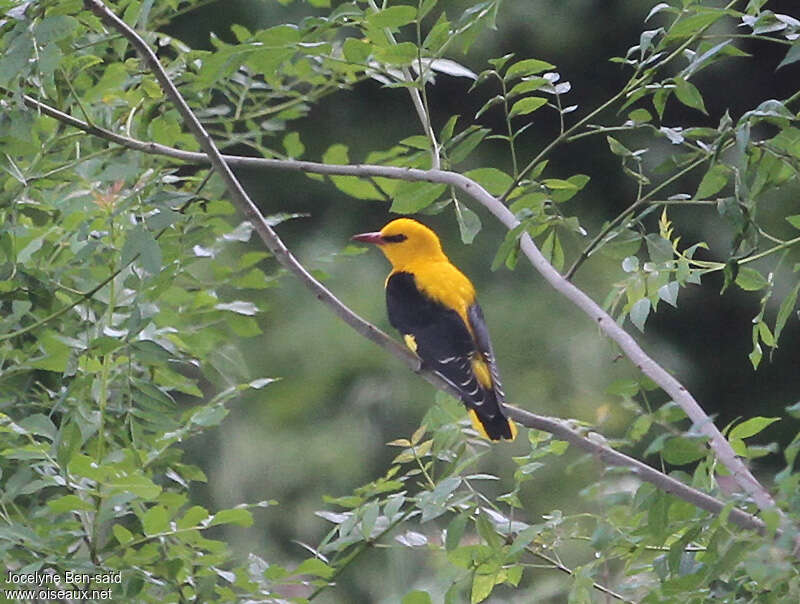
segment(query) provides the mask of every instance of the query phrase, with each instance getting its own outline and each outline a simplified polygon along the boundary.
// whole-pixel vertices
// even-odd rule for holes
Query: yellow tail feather
[[[516,438],[518,433],[518,429],[514,421],[510,419],[507,419],[511,433],[511,437],[510,441],[513,442]]]
[[[489,367],[482,358],[477,357],[472,360],[471,365],[473,371],[478,381],[485,389],[493,389],[493,383]]]

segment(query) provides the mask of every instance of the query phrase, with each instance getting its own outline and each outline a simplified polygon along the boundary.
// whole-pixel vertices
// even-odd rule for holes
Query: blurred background
[[[323,495],[341,496],[384,473],[396,451],[384,443],[411,435],[434,400],[433,388],[340,322],[289,275],[277,287],[264,291],[271,309],[259,318],[264,335],[240,342],[253,377],[281,377],[280,381],[232,405],[233,412],[219,428],[186,444],[188,458],[205,469],[210,481],[197,487],[196,498],[212,508],[276,498],[280,506],[255,511],[257,524],[252,529],[234,529],[226,536],[244,556],[251,551],[286,565],[307,555],[297,541],[315,545],[331,526],[313,513],[324,508]],[[452,208],[421,219],[441,234],[447,254],[477,285],[510,401],[532,411],[591,422],[610,438],[623,433],[631,416],[606,389],[615,379],[637,375],[587,318],[553,292],[523,260],[515,271],[489,269],[505,230],[479,207],[472,203],[484,226],[471,246],[462,244]],[[779,350],[755,372],[747,357],[751,347],[751,319],[758,311],[759,293],[731,288],[719,296],[722,281],[719,273],[680,291],[677,310],[662,303],[643,334],[628,326],[647,351],[680,379],[722,427],[739,416],[776,415],[800,398],[800,328],[795,315],[786,327]],[[578,117],[616,93],[630,73],[606,59],[624,55],[643,30],[661,26],[660,16],[643,23],[654,1],[538,0],[502,4],[496,30],[485,32],[467,54],[451,57],[479,73],[488,59],[508,53],[550,61],[573,87],[564,102],[579,105]],[[377,249],[358,255],[341,255],[351,233],[380,229],[392,217],[383,203],[353,200],[329,185],[297,174],[278,172],[240,173],[263,212],[305,212],[311,216],[280,225],[279,232],[308,267],[324,272],[326,285],[356,312],[389,331],[382,287],[389,266]],[[317,160],[334,141],[348,145],[353,162],[421,130],[405,90],[368,82],[328,97],[304,120],[293,123],[307,149],[303,159]],[[727,107],[734,120],[766,98],[785,98],[796,90],[799,63],[775,72],[786,48],[743,40],[739,46],[759,59],[728,59],[701,73],[694,82],[704,94],[708,117],[669,101],[663,122],[715,126]],[[624,175],[602,136],[561,147],[551,158],[547,176],[591,175],[590,184],[563,207],[564,213],[578,216],[590,236],[635,199],[634,183]],[[212,4],[179,17],[167,31],[195,48],[209,48],[210,32],[231,42],[230,24],[241,23],[251,29],[296,21],[315,11],[306,4],[232,0]],[[338,589],[323,596],[322,601],[392,601],[429,575],[421,554],[395,547],[360,563],[358,576],[345,572]],[[585,505],[576,494],[590,482],[598,468],[568,465],[578,457],[567,454],[562,464],[542,471],[521,495],[535,514],[575,511]],[[469,80],[441,75],[428,91],[435,131],[454,113],[469,122],[479,107],[497,91],[488,83],[468,94]],[[720,259],[730,251],[732,234],[712,206],[670,212],[685,245],[704,240],[712,247],[705,258]],[[575,282],[600,303],[621,274],[619,262],[597,254],[577,274]],[[520,155],[528,160],[558,133],[556,114],[542,110],[534,114],[535,123],[520,140]],[[520,442],[496,446],[481,462],[485,469],[509,477],[516,465],[509,459],[528,448]],[[506,145],[489,140],[472,157],[470,167],[489,166],[510,170]],[[778,217],[794,206],[799,214],[798,190],[786,190],[764,205]],[[763,441],[789,442],[797,428],[780,421],[763,433]],[[562,580],[553,570],[536,577],[542,598]],[[665,195],[695,191],[701,172],[675,184]],[[796,278],[782,273],[769,319]],[[761,459],[755,471],[768,479],[782,460],[772,456]],[[577,235],[565,242],[568,265],[587,241]],[[481,125],[501,130],[501,112],[489,111],[480,118]],[[790,225],[761,216],[777,236],[792,236]],[[795,0],[772,3],[772,10],[800,16]],[[654,162],[671,151],[648,139]],[[453,15],[466,5],[455,0],[442,3]],[[507,492],[511,480],[493,485],[497,493]],[[655,391],[651,402],[657,406],[667,399]],[[514,596],[498,587],[497,598]],[[800,260],[795,251],[785,267]]]

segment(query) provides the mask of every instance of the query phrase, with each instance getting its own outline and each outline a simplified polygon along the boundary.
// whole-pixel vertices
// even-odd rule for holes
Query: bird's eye
[[[384,236],[383,239],[385,242],[394,243],[398,243],[406,240],[407,236],[403,234],[395,234],[397,235]]]

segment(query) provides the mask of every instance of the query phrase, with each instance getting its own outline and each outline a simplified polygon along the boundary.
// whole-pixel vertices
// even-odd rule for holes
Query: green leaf
[[[117,95],[122,90],[128,74],[124,64],[115,62],[108,65],[99,80],[85,94],[85,99],[89,101],[95,101],[103,99],[107,95]],[[175,124],[179,132],[181,127],[177,125],[177,114],[172,113],[175,117],[170,122]],[[152,128],[152,123],[156,122],[157,117],[151,124],[149,131],[157,133],[161,128]]]
[[[676,281],[672,281],[658,288],[658,297],[672,306],[677,308],[677,298],[679,290],[679,283]]]
[[[800,283],[798,283],[783,300],[780,306],[777,316],[774,331],[775,341],[779,339],[782,332],[797,303],[798,294],[800,291]]]
[[[658,115],[660,120],[663,120],[663,115],[667,101],[672,92],[671,88],[664,87],[657,90],[654,94],[652,99],[653,105]]]
[[[756,435],[775,422],[780,421],[781,417],[767,417],[757,416],[744,421],[733,428],[728,435],[729,439],[744,439]]]
[[[473,576],[470,598],[470,604],[478,604],[490,596],[496,583],[495,582],[496,574],[481,574],[476,571]]]
[[[159,533],[166,532],[169,528],[169,518],[166,508],[162,505],[156,505],[151,507],[142,515],[141,520],[143,530],[146,535],[153,535]]]
[[[542,525],[535,525],[524,529],[517,535],[509,551],[509,555],[513,555],[522,551],[541,534],[544,528]]]
[[[417,11],[414,6],[393,6],[367,16],[367,23],[372,27],[394,29],[415,21],[417,16]]]
[[[458,546],[463,535],[469,518],[469,514],[465,512],[454,517],[448,525],[445,542],[445,547],[448,552],[453,550]]]
[[[0,86],[8,83],[29,71],[29,61],[33,55],[33,51],[35,44],[30,34],[26,32],[14,38],[4,50],[0,59]]]
[[[501,267],[505,263],[508,267],[509,259],[514,253],[518,249],[520,237],[528,225],[524,221],[507,232],[502,243],[499,247],[492,264],[491,269],[493,272]]]
[[[554,228],[549,233],[541,247],[541,252],[550,263],[559,271],[563,269],[564,259],[563,249],[561,245],[560,240]]]
[[[138,340],[130,345],[129,349],[133,357],[141,362],[155,365],[159,365],[165,362],[173,359],[173,354],[161,345],[151,340]],[[125,343],[112,338],[108,339],[114,341],[119,345],[123,345]],[[111,348],[109,352],[115,349]]]
[[[557,203],[562,203],[572,198],[587,185],[590,180],[590,176],[583,174],[576,174],[564,180],[554,179],[546,179],[542,181],[551,191],[550,198]],[[560,183],[558,187],[552,187],[549,183],[556,180]]]
[[[361,523],[361,532],[364,539],[368,541],[371,537],[379,514],[379,505],[377,501],[372,501],[364,508]]]
[[[735,283],[742,289],[746,291],[757,291],[762,289],[768,285],[768,282],[764,276],[757,270],[747,267],[740,267],[735,279]]]
[[[631,441],[636,442],[646,435],[653,423],[651,415],[639,415],[628,430],[627,436]]]
[[[362,39],[354,38],[347,38],[343,44],[342,49],[343,55],[349,62],[359,64],[366,64],[369,57],[372,52],[372,45]]]
[[[293,574],[298,575],[311,575],[327,579],[331,578],[335,572],[333,568],[318,558],[308,558],[301,563],[295,570]]]
[[[613,154],[624,157],[633,155],[631,151],[616,139],[610,136],[607,136],[606,139],[610,149]]]
[[[495,105],[500,104],[505,100],[501,95],[496,95],[483,104],[475,115],[474,119],[478,119],[482,114]]]
[[[796,62],[800,60],[800,45],[795,44],[790,47],[782,61],[779,64],[776,69],[778,69]]]
[[[577,189],[577,185],[566,180],[551,178],[542,180],[542,184],[543,184],[550,189],[558,190],[563,189]]]
[[[665,535],[667,531],[669,518],[668,513],[671,502],[667,495],[660,491],[656,491],[652,496],[652,498],[647,509],[647,528],[650,533],[656,537],[660,538]]]
[[[278,47],[291,46],[302,41],[302,37],[301,30],[293,25],[285,24],[279,25],[258,31],[255,35],[255,39],[260,42],[265,46],[272,47]]]
[[[452,138],[447,147],[447,153],[452,164],[457,164],[465,160],[478,145],[479,145],[491,130],[484,128],[480,128],[470,127],[470,128]]]
[[[512,87],[506,95],[508,99],[535,91],[549,84],[548,80],[542,77],[534,77],[532,78],[526,78]]]
[[[45,18],[36,25],[33,30],[33,34],[38,44],[42,45],[63,39],[72,34],[78,25],[78,21],[73,17],[65,15],[56,15]]]
[[[48,330],[39,336],[38,344],[45,356],[32,361],[28,364],[33,368],[62,373],[66,370],[71,352],[69,346],[62,341],[55,332]]]
[[[550,63],[541,60],[533,59],[524,59],[513,64],[509,67],[504,76],[504,80],[508,81],[514,78],[529,76],[550,70],[555,69],[555,66]]]
[[[509,208],[515,215],[523,209],[529,209],[535,214],[540,214],[545,202],[550,198],[547,194],[538,190],[537,192],[531,193],[514,198]]]
[[[726,11],[717,8],[695,7],[696,12],[680,19],[676,21],[666,34],[664,40],[669,41],[689,37],[697,34],[700,30],[713,23],[727,14]]]
[[[649,111],[643,108],[639,108],[632,111],[628,114],[629,119],[635,123],[646,123],[652,121],[652,116]]]
[[[182,517],[176,523],[178,529],[184,529],[197,526],[209,517],[209,512],[203,507],[195,505],[188,509]]]
[[[710,168],[703,178],[699,186],[695,195],[696,199],[705,199],[717,193],[724,188],[728,181],[730,174],[730,168],[723,164],[717,163]]]
[[[401,600],[401,604],[432,604],[431,598],[428,592],[419,590],[415,590],[406,594]]]
[[[217,310],[229,311],[238,314],[249,316],[255,316],[259,311],[258,306],[251,302],[245,301],[235,301],[228,303],[220,303],[213,306]]]
[[[123,545],[133,540],[133,534],[126,528],[119,524],[113,524],[112,531],[115,537],[119,544]]]
[[[526,97],[514,103],[509,113],[509,117],[514,117],[520,115],[527,115],[547,104],[547,99],[540,97]]]
[[[477,516],[475,523],[478,533],[490,548],[497,550],[501,547],[502,543],[501,539],[494,526],[485,513],[482,513]]]
[[[264,571],[263,575],[267,580],[272,581],[276,581],[282,579],[290,574],[288,570],[283,567],[276,564],[270,564]]]
[[[736,258],[730,258],[725,264],[723,271],[724,282],[720,294],[724,293],[727,288],[733,283],[738,275],[739,269],[739,265]]]
[[[230,76],[234,68],[246,57],[246,64],[257,74],[262,75],[267,82],[274,86],[278,86],[281,82],[279,75],[282,71],[284,65],[291,59],[294,54],[293,50],[289,48],[264,46],[259,48],[249,44],[247,52],[214,54],[210,60],[204,60],[203,68],[196,84],[209,88],[219,80]],[[209,65],[206,70],[206,61]]]
[[[757,325],[759,333],[760,338],[768,347],[775,348],[776,344],[775,339],[766,323],[763,321],[759,321]]]
[[[641,386],[638,380],[628,379],[617,379],[608,386],[605,391],[607,394],[616,395],[628,398],[635,396],[641,390]]]
[[[673,423],[681,421],[687,417],[685,411],[673,401],[668,401],[657,410],[656,414],[660,422]]]
[[[796,214],[798,215],[791,215],[784,218],[791,224],[791,225],[797,229],[800,229],[800,214]]]
[[[288,157],[294,159],[300,158],[305,151],[305,147],[301,141],[300,136],[298,132],[289,132],[283,139],[282,143]]]
[[[401,140],[399,145],[404,145],[412,148],[427,151],[430,147],[430,142],[429,138],[423,135],[412,135]]]
[[[377,190],[373,184],[368,181],[352,176],[330,176],[330,179],[338,189],[356,199],[371,200],[383,200],[384,196]],[[340,144],[334,144],[325,151],[322,156],[323,163],[330,164],[339,164],[344,165],[349,164],[349,155],[347,146]]]
[[[205,427],[209,427],[219,425],[229,413],[227,408],[220,404],[213,404],[202,407],[192,415],[190,420],[193,424]]]
[[[451,36],[451,23],[447,20],[445,11],[442,11],[436,23],[430,30],[423,42],[423,48],[428,49],[433,54],[437,54],[440,49],[447,43]]]
[[[157,498],[163,489],[147,477],[139,473],[126,474],[121,472],[121,474],[112,476],[106,483],[112,493],[128,493],[136,496],[144,500],[151,500]]]
[[[707,113],[702,96],[698,89],[691,83],[677,76],[674,80],[676,86],[675,93],[680,102],[689,107],[700,110],[703,113],[707,115]]]
[[[522,578],[523,574],[523,567],[520,565],[515,565],[505,569],[505,574],[504,583],[512,586],[517,587]]]
[[[374,49],[375,58],[379,61],[391,65],[406,65],[410,64],[417,59],[417,54],[418,50],[416,45],[410,42],[403,42],[395,45],[385,46],[376,46]]]
[[[447,144],[453,136],[453,133],[459,117],[459,115],[452,115],[448,120],[442,128],[440,134],[440,140],[442,144]]]
[[[629,312],[629,317],[631,321],[639,330],[643,332],[646,320],[650,312],[651,306],[650,300],[647,298],[643,298],[634,303]]]
[[[471,244],[477,234],[480,230],[482,225],[480,219],[476,213],[466,206],[456,201],[454,205],[457,219],[462,240],[467,245]]]
[[[496,70],[500,71],[507,62],[514,57],[514,53],[508,53],[500,57],[488,59],[489,64],[491,64]]]
[[[91,503],[82,499],[76,495],[70,494],[48,501],[47,504],[50,509],[54,513],[59,513],[83,510],[94,510],[95,506]]]
[[[692,438],[680,436],[668,439],[662,450],[662,455],[667,462],[673,465],[684,465],[705,457],[707,452],[705,446],[706,438]]]
[[[755,342],[752,351],[748,354],[748,358],[751,362],[754,369],[758,369],[760,362],[763,357],[763,352],[759,343]]]
[[[160,272],[162,265],[162,255],[160,247],[158,243],[150,232],[141,225],[137,225],[127,233],[126,239],[121,252],[121,261],[124,266],[135,260],[138,254],[137,260],[141,267],[149,273],[154,275]]]
[[[438,183],[416,182],[402,182],[396,188],[394,194],[394,200],[390,209],[391,212],[403,214],[412,214],[417,212],[430,205],[435,201],[445,192],[447,185]]]
[[[56,440],[57,434],[57,429],[55,425],[49,417],[40,413],[36,413],[23,418],[17,424],[30,433],[42,436],[52,441]]]
[[[222,524],[233,524],[241,526],[248,527],[253,524],[253,519],[252,515],[248,510],[241,508],[234,508],[219,511],[214,516],[209,526],[214,526]]]
[[[57,448],[57,458],[61,467],[67,467],[72,460],[76,453],[78,453],[83,442],[83,438],[80,429],[74,421],[70,421],[60,427],[58,437],[55,445]]]
[[[510,187],[513,182],[513,178],[506,173],[496,168],[490,167],[484,167],[470,170],[463,175],[475,181],[485,188],[491,195],[500,195]]]

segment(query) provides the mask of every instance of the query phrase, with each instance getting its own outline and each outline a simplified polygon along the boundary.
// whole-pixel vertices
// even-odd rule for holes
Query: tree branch
[[[659,489],[675,496],[715,515],[720,515],[725,504],[719,500],[687,485],[663,473],[640,461],[589,438],[584,437],[562,420],[534,414],[510,405],[505,405],[506,414],[515,421],[525,426],[548,432],[597,457],[605,464],[627,468],[643,481],[651,483]],[[760,519],[737,508],[732,508],[729,519],[740,527],[763,532],[765,525]]]
[[[451,386],[438,375],[421,370],[417,357],[381,331],[351,311],[303,267],[267,223],[232,172],[230,166],[267,167],[334,175],[375,176],[449,184],[461,190],[483,205],[510,229],[519,223],[505,205],[474,181],[455,172],[365,165],[340,166],[298,161],[250,158],[235,158],[222,155],[200,122],[169,78],[153,52],[139,35],[98,0],[84,0],[84,4],[106,24],[122,33],[140,54],[168,97],[174,102],[184,121],[203,149],[203,153],[190,153],[152,143],[136,141],[84,123],[25,96],[25,102],[50,115],[94,134],[143,152],[164,155],[185,161],[210,164],[222,178],[235,205],[250,219],[263,242],[281,264],[305,283],[316,297],[359,333],[406,362],[408,366],[440,389],[455,394]],[[762,510],[776,507],[771,497],[736,456],[728,443],[684,387],[645,353],[630,335],[626,332],[588,296],[560,275],[547,261],[526,232],[521,238],[521,248],[534,266],[550,284],[592,318],[608,336],[616,342],[640,370],[661,386],[684,410],[700,431],[709,436],[712,448],[740,485]],[[724,503],[656,471],[645,464],[589,440],[557,421],[509,407],[509,415],[523,425],[552,432],[582,449],[596,454],[609,464],[628,467],[643,479],[713,513],[721,513]],[[744,528],[762,530],[764,525],[759,519],[740,510],[733,510],[731,519]]]

